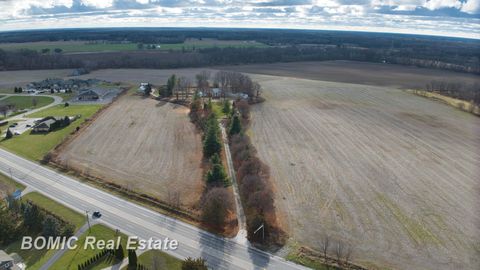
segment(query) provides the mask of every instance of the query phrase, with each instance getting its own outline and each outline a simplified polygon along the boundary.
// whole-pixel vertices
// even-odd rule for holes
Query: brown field
[[[321,250],[323,234],[329,235],[335,243],[339,241],[350,244],[354,248],[352,260],[363,265],[397,269],[478,269],[480,250],[479,210],[480,118],[440,103],[391,88],[258,75],[254,75],[264,88],[265,103],[253,106],[252,127],[252,140],[257,148],[260,158],[270,166],[277,193],[277,204],[286,221],[291,236],[301,244]]]
[[[78,137],[67,145],[60,154],[59,159],[65,164],[89,175],[95,176],[121,185],[133,190],[153,196],[161,200],[171,203],[175,203],[174,198],[178,193],[181,207],[189,211],[198,203],[203,189],[202,170],[201,166],[202,158],[202,146],[200,134],[196,130],[193,124],[189,121],[187,108],[169,103],[160,103],[154,100],[133,95],[126,95],[121,98],[103,113]]]
[[[39,81],[48,78],[62,78],[67,76],[71,74],[72,70],[66,69],[59,69],[55,70],[34,70],[8,71],[0,71],[0,92],[6,92],[13,93],[13,87],[17,86],[21,86],[23,87],[27,84],[34,81]]]
[[[263,87],[267,102],[253,106],[251,136],[261,159],[270,166],[276,190],[277,204],[293,242],[320,250],[323,234],[350,245],[354,248],[352,260],[366,266],[383,269],[478,269],[480,264],[480,180],[480,118],[441,103],[417,96],[398,89],[420,87],[433,80],[451,80],[478,81],[478,76],[435,70],[380,64],[334,61],[235,66],[221,68],[266,75],[252,75]],[[187,118],[185,109],[168,104],[159,105],[154,101],[128,96],[122,98],[104,113],[79,137],[70,144],[62,156],[69,164],[135,189],[149,190],[152,195],[166,199],[168,189],[179,190],[183,206],[189,208],[198,200],[201,188],[201,142]],[[202,68],[164,70],[140,69],[98,70],[82,77],[134,83],[147,82],[163,85],[172,73],[193,78]],[[18,71],[16,80],[26,81],[20,74],[28,78],[39,71]],[[5,81],[4,72],[0,72],[0,84]],[[166,130],[161,126],[176,126]]]
[[[350,83],[383,86],[389,86],[397,88],[414,88],[423,87],[432,80],[447,81],[463,81],[468,83],[479,82],[479,76],[470,74],[431,69],[397,65],[347,61],[325,61],[323,62],[303,62],[247,65],[231,66],[222,68],[255,74],[259,74],[300,78],[316,80]]]

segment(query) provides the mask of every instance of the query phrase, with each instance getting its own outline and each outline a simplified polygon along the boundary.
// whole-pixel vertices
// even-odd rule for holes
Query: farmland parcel
[[[156,101],[151,99],[133,95],[126,95],[121,98],[97,118],[94,123],[70,143],[64,147],[58,158],[61,163],[87,175],[94,176],[119,185],[130,190],[149,195],[166,202],[174,204],[179,203],[182,208],[191,210],[198,201],[203,189],[202,170],[201,166],[202,156],[200,135],[196,133],[194,125],[188,119],[188,109],[182,106]]]
[[[265,103],[253,106],[252,139],[259,152],[259,157],[270,166],[277,191],[277,204],[283,212],[289,231],[295,240],[321,251],[324,235],[329,236],[332,257],[339,242],[345,251],[349,245],[353,250],[353,261],[366,266],[383,268],[408,269],[474,269],[478,265],[480,240],[478,206],[478,180],[480,160],[480,118],[445,105],[390,88],[258,75],[255,79],[259,80],[264,89]]]

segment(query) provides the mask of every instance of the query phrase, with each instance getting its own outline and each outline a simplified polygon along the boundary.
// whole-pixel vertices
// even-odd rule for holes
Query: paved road
[[[6,94],[4,95],[11,96],[20,96],[39,97],[50,97],[54,99],[54,102],[51,103],[47,105],[36,109],[30,110],[27,112],[17,115],[13,116],[5,120],[11,121],[16,120],[20,120],[24,119],[27,115],[32,114],[39,111],[58,105],[63,102],[63,98],[53,95],[37,95],[17,94]]]
[[[169,238],[179,240],[179,248],[175,251],[166,251],[170,254],[181,259],[188,257],[204,257],[212,269],[307,269],[301,266],[286,261],[282,258],[263,252],[231,239],[227,239],[211,234],[193,226],[150,210],[107,193],[46,168],[30,161],[26,160],[4,150],[0,150],[0,172],[8,175],[12,174],[15,180],[79,212],[100,210],[103,214],[100,222],[129,235],[134,235],[144,239],[154,238],[159,239]]]

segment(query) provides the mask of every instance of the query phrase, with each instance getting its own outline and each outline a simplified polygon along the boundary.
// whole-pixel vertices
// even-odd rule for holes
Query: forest
[[[334,31],[263,29],[220,29],[198,28],[107,28],[100,29],[38,30],[10,32],[0,32],[0,40],[5,43],[13,43],[44,41],[86,41],[101,40],[115,42],[150,43],[181,43],[190,38],[212,38],[220,40],[243,40],[256,41],[270,46],[265,48],[208,48],[191,51],[157,51],[147,52],[143,51],[75,54],[59,53],[45,55],[35,51],[28,50],[6,51],[0,50],[0,70],[71,68],[85,67],[90,69],[107,68],[170,68],[208,66],[214,65],[305,61],[348,60],[409,65],[480,74],[479,55],[480,45],[476,40],[456,38],[398,34]]]

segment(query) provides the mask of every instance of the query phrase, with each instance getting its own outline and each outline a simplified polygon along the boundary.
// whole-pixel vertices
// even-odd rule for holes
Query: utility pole
[[[13,181],[13,174],[11,168],[9,168],[10,177]]]
[[[89,214],[88,216],[89,211],[87,210],[85,210],[86,214],[87,221],[89,229],[89,233],[91,230],[91,228],[89,218]]]
[[[255,234],[261,229],[262,229],[262,242],[264,243],[265,234],[263,233],[265,233],[264,228],[264,223],[262,223],[262,225],[254,231],[254,235]]]

